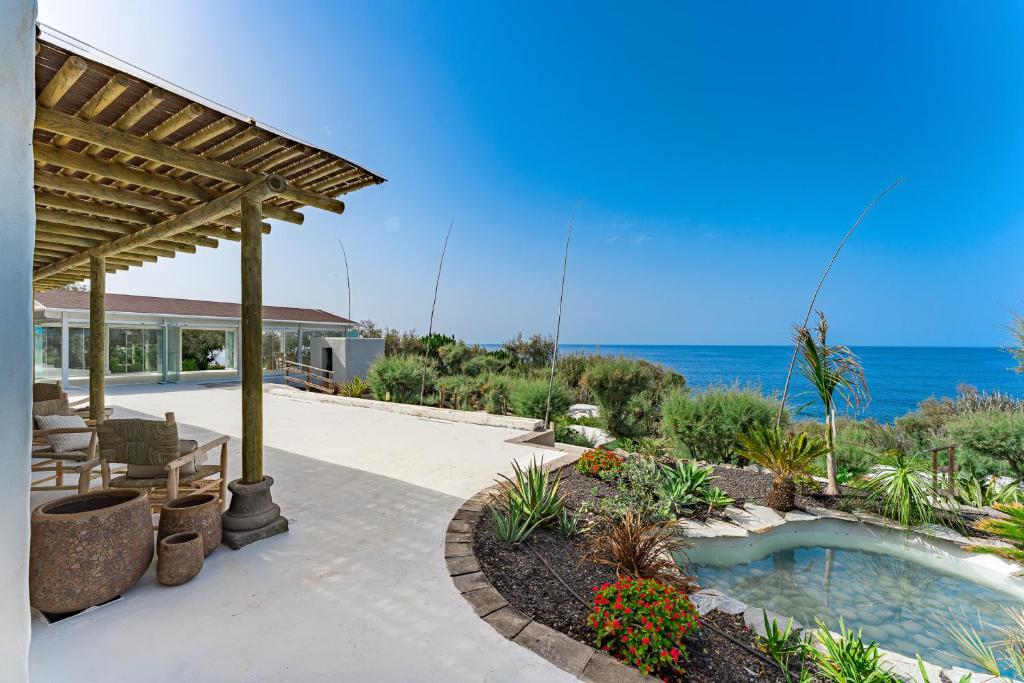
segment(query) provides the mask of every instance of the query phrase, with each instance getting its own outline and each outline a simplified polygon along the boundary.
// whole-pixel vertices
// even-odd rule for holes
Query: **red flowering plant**
[[[575,463],[575,469],[579,472],[593,476],[597,476],[604,472],[608,472],[616,470],[622,466],[625,459],[614,452],[599,448],[585,451]]]
[[[667,584],[657,580],[620,577],[617,581],[594,588],[593,608],[587,620],[597,633],[596,646],[616,658],[634,666],[646,675],[659,671],[683,672],[682,663],[689,658],[683,638],[699,629],[698,613],[686,594]]]

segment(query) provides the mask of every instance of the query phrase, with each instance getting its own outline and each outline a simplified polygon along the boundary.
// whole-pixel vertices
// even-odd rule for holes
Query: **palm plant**
[[[981,520],[974,525],[977,529],[994,535],[1012,544],[1013,548],[1008,548],[985,546],[967,546],[966,549],[972,552],[994,554],[1018,562],[1024,562],[1024,504],[1016,502],[1012,503],[996,503],[994,508],[1006,514],[1009,518],[1002,519],[988,518]]]
[[[883,455],[882,463],[872,478],[867,481],[865,487],[868,492],[867,503],[879,505],[882,514],[907,528],[935,522],[937,517],[932,501],[931,469],[925,462],[900,451],[890,451]]]
[[[827,339],[828,324],[824,315],[818,312],[819,320],[815,334],[805,326],[796,326],[795,331],[795,340],[799,353],[799,371],[811,385],[822,403],[825,415],[825,433],[828,450],[826,454],[827,495],[839,495],[835,450],[836,434],[836,401],[841,399],[849,406],[859,406],[861,399],[868,399],[869,395],[863,368],[858,358],[848,347],[841,345],[829,345]]]
[[[776,510],[785,512],[794,509],[796,486],[794,480],[796,476],[808,473],[818,458],[827,452],[828,446],[825,441],[815,438],[810,438],[804,433],[788,433],[777,427],[767,427],[759,426],[746,435],[740,435],[738,453],[773,472],[772,488],[765,500],[766,505]]]

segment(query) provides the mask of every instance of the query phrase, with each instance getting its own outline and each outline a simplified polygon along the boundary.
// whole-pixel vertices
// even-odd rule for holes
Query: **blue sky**
[[[567,342],[757,344],[785,343],[837,241],[868,200],[900,176],[907,179],[870,214],[841,257],[818,303],[832,321],[834,339],[852,344],[997,345],[1007,343],[1009,317],[1024,306],[1024,5],[1009,2],[797,3],[454,3],[178,2],[173,13],[160,3],[38,1],[41,20],[190,89],[376,170],[390,182],[349,196],[343,217],[308,210],[305,226],[277,225],[265,244],[264,299],[271,304],[319,307],[345,314],[344,272],[336,238],[344,239],[353,273],[353,317],[401,328],[426,329],[441,242],[450,220],[455,223],[440,289],[436,327],[474,341],[501,341],[519,331],[553,331],[566,223],[575,202],[581,201],[570,258],[562,339]],[[109,291],[231,300],[239,297],[238,245],[223,246],[109,278]]]

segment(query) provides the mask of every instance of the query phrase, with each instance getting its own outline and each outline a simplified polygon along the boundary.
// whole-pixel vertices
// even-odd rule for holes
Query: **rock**
[[[764,618],[766,613],[769,623],[774,622],[778,627],[780,631],[784,630],[789,622],[791,618],[781,616],[773,612],[754,607],[749,607],[743,612],[744,623],[751,631],[755,632],[758,636],[765,637],[766,633]],[[794,619],[792,622],[791,628],[793,633],[803,630],[803,626]]]
[[[784,521],[787,522],[813,521],[819,519],[819,516],[798,511],[791,511],[784,514]]]
[[[739,537],[744,537],[749,534],[746,530],[722,520],[710,519],[705,522],[686,519],[682,519],[676,524],[685,536],[691,538]]]
[[[821,518],[840,519],[840,520],[856,522],[861,520],[855,515],[847,512],[828,508],[808,506],[805,512],[816,515]]]
[[[742,613],[749,607],[743,602],[727,596],[723,595],[716,608],[718,611],[728,615],[734,615]]]
[[[569,416],[573,418],[586,417],[595,418],[599,416],[600,410],[598,406],[591,404],[578,403],[570,406],[568,412]]]
[[[924,667],[927,678],[922,677],[921,670],[916,658],[912,658],[898,653],[880,649],[883,663],[891,672],[903,680],[914,683],[934,683],[941,680],[942,668],[924,661]]]
[[[732,522],[751,532],[759,533],[783,524],[785,520],[773,510],[767,507],[752,504],[748,504],[745,509],[729,506],[725,508],[724,513]]]
[[[697,610],[699,615],[703,616],[708,613],[715,610],[722,601],[723,596],[703,593],[696,593],[690,596],[691,601]]]

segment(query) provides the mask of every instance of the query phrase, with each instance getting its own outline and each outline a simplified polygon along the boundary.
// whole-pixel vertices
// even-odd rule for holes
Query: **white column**
[[[61,382],[66,391],[69,387],[69,346],[70,342],[69,327],[69,314],[66,312],[62,312],[61,317]]]
[[[0,568],[0,668],[4,682],[21,683],[28,681],[28,652],[30,637],[30,614],[28,601],[29,497],[31,418],[31,397],[33,368],[32,275],[34,226],[33,160],[31,144],[35,105],[34,53],[36,4],[31,0],[0,0],[0,73],[0,159],[5,160],[0,179],[0,240],[4,246],[0,253],[0,331],[0,380],[5,408],[0,413],[0,472]]]

